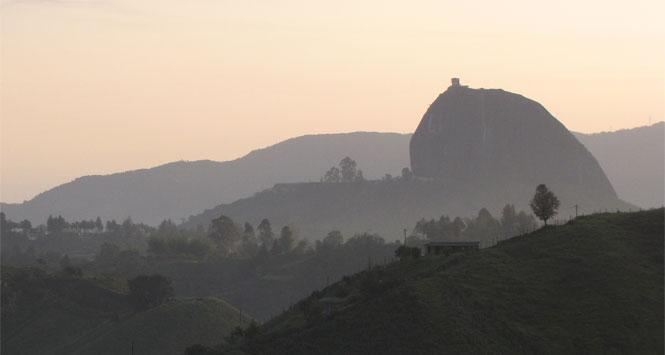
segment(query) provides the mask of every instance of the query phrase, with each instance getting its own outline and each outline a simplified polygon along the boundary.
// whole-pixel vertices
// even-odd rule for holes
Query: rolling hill
[[[497,246],[476,252],[448,256],[429,256],[396,262],[356,274],[313,294],[261,327],[259,332],[223,349],[226,353],[287,353],[291,354],[328,353],[511,353],[662,353],[664,341],[663,258],[664,210],[659,209],[633,213],[609,213],[584,216],[562,226],[544,228],[532,233],[501,242]]]
[[[42,193],[30,200],[19,204],[1,204],[1,208],[11,220],[29,219],[35,224],[45,223],[48,214],[61,215],[67,219],[90,219],[99,216],[105,220],[112,219],[121,220],[131,216],[134,221],[155,225],[167,218],[177,221],[190,215],[223,203],[229,203],[282,182],[318,181],[325,171],[345,156],[351,156],[358,162],[367,178],[380,178],[386,173],[397,174],[408,164],[408,142],[410,134],[356,132],[345,134],[308,135],[290,139],[266,148],[253,151],[245,156],[232,161],[220,162],[207,160],[187,162],[175,162],[152,168],[99,176],[85,176]]]
[[[69,279],[46,274],[35,269],[19,269],[3,266],[2,340],[1,344],[2,354],[109,354],[130,353],[133,344],[135,354],[181,354],[189,344],[198,343],[211,345],[220,343],[231,330],[240,324],[238,311],[222,300],[215,298],[193,299],[174,299],[152,309],[136,313],[132,312],[123,295],[103,288],[86,279]]]
[[[653,125],[624,130],[591,134],[575,133],[576,137],[590,150],[599,162],[620,197],[627,201],[646,208],[663,206],[665,199],[665,122],[660,122]]]

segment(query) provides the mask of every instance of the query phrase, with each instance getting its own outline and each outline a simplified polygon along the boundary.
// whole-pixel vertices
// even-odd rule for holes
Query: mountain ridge
[[[380,178],[384,173],[399,174],[401,168],[409,165],[408,146],[411,134],[372,132],[350,132],[294,137],[276,144],[253,150],[242,157],[224,162],[211,160],[175,161],[153,167],[106,174],[99,174],[82,176],[38,194],[33,198],[23,203],[0,203],[0,209],[14,220],[30,219],[35,224],[43,223],[49,214],[61,214],[68,219],[97,218],[117,220],[130,217],[137,221],[155,224],[168,217],[176,221],[223,203],[230,203],[240,198],[244,198],[282,182],[316,181],[331,166],[336,164],[345,154],[355,159],[368,178]],[[662,206],[662,191],[664,153],[662,148],[665,123],[660,122],[652,125],[611,132],[602,132],[593,134],[573,133],[578,140],[596,157],[621,199],[644,207]],[[277,147],[293,146],[305,141],[316,140],[320,137],[328,138],[328,155],[318,151],[320,161],[303,165],[305,170],[279,176],[272,176],[238,190],[237,185],[245,184],[242,174],[247,174],[247,170],[226,180],[227,188],[219,188],[225,180],[220,178],[219,166],[225,169],[242,164],[246,160],[264,156]],[[122,184],[115,186],[110,180],[133,178],[138,181],[147,175],[173,170],[181,167],[185,176],[207,174],[213,177],[208,180],[177,184],[172,188],[186,191],[171,191],[164,189],[160,194],[166,196],[155,203],[148,203],[151,197],[143,191],[142,186],[155,186],[153,182],[143,182],[126,197],[114,193]],[[625,162],[635,162],[636,153],[627,158],[615,159],[618,153],[626,150],[623,145],[609,144],[610,149],[593,141],[600,139],[616,139],[622,135],[633,146],[639,146],[640,137],[636,137],[636,133],[649,130],[653,154],[644,165],[639,167],[642,171],[627,171],[619,166]],[[347,146],[346,142],[331,145],[330,141],[340,137],[372,138],[361,149]],[[84,191],[78,187],[95,182],[108,191],[100,195]],[[633,189],[627,184],[633,179],[650,182],[646,184],[640,183]],[[132,208],[132,200],[138,196],[147,202]],[[74,188],[73,193],[59,194],[62,189]],[[297,158],[288,158],[284,152],[281,159],[299,162]],[[155,210],[153,213],[139,212],[144,209]],[[383,151],[383,154],[368,154],[374,151]],[[186,198],[195,200],[186,204]],[[268,165],[255,163],[263,167]]]

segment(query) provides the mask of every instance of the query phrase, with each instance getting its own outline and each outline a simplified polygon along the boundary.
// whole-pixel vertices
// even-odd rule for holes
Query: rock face
[[[502,193],[520,199],[532,194],[537,184],[545,183],[557,193],[563,194],[569,205],[580,203],[596,206],[618,199],[616,193],[595,158],[567,129],[540,104],[517,94],[495,89],[473,89],[460,85],[458,80],[453,80],[453,84],[434,101],[424,115],[410,142],[410,153],[412,170],[416,176],[441,179],[454,185],[456,181],[496,186]]]

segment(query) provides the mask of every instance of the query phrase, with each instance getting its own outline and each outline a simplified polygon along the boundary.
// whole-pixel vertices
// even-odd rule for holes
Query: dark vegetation
[[[496,246],[474,253],[449,256],[412,258],[363,271],[314,293],[244,337],[240,337],[218,349],[206,348],[211,353],[556,353],[662,353],[664,340],[663,315],[663,221],[665,217],[663,209],[632,213],[606,213],[580,217],[562,226],[542,228],[535,232],[504,241]]]
[[[120,279],[72,277],[63,273],[47,273],[37,268],[16,268],[4,265],[2,269],[2,339],[1,350],[3,354],[108,354],[129,353],[133,344],[135,353],[146,354],[181,354],[189,344],[198,343],[210,345],[217,344],[240,324],[239,311],[217,298],[193,299],[163,299],[157,302],[153,299],[150,308],[143,307],[137,312],[132,306],[132,293],[126,294],[126,281]],[[244,322],[250,322],[251,318],[244,316]]]
[[[133,224],[130,219],[120,224],[114,222],[90,221],[90,227],[80,229],[71,226],[88,225],[80,222],[69,222],[61,217],[50,217],[46,226],[24,229],[10,220],[3,219],[3,264],[34,267],[75,277],[93,277],[105,280],[123,292],[129,292],[133,307],[138,310],[153,306],[172,295],[180,297],[197,297],[220,296],[258,319],[266,319],[282,311],[304,296],[345,276],[378,264],[386,264],[398,258],[415,256],[418,248],[428,241],[455,240],[481,240],[486,247],[506,238],[536,228],[535,219],[523,212],[517,213],[512,205],[505,205],[500,219],[496,219],[485,209],[481,209],[476,217],[452,219],[445,215],[435,219],[418,221],[406,238],[409,248],[395,252],[404,240],[389,242],[377,234],[361,233],[345,239],[339,230],[328,231],[323,238],[312,242],[300,234],[298,226],[283,226],[274,230],[270,220],[264,219],[255,226],[250,223],[239,224],[225,215],[215,218],[206,229],[187,230],[179,228],[171,221],[165,220],[156,228]],[[61,239],[63,234],[71,237],[70,253],[84,247],[99,246],[95,255],[83,257],[57,253],[63,249],[48,250],[52,238]],[[405,168],[401,178],[391,178],[391,183],[401,184],[413,178]],[[172,281],[150,279],[147,275],[160,274]],[[129,284],[116,280],[132,280]]]
[[[557,210],[560,206],[560,202],[556,196],[544,184],[540,184],[536,189],[536,192],[533,199],[531,201],[530,205],[535,215],[543,221],[545,225],[547,225],[547,221],[557,214]]]
[[[173,289],[171,285],[171,280],[161,275],[156,274],[151,276],[145,275],[140,275],[128,281],[128,286],[129,290],[128,299],[137,310],[143,310],[161,305],[163,303],[169,298],[173,296]]]

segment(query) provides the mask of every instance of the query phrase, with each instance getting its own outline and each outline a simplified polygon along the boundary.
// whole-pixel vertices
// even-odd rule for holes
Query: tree
[[[341,174],[339,168],[332,166],[325,174],[321,179],[321,182],[328,183],[337,183],[341,182]]]
[[[405,181],[409,181],[413,179],[413,174],[411,170],[407,167],[404,167],[401,172],[401,180]]]
[[[500,231],[500,222],[496,220],[486,208],[481,208],[476,218],[468,221],[467,226],[464,232],[469,239],[476,240],[484,240],[497,237]]]
[[[209,238],[213,240],[227,252],[232,251],[236,243],[240,238],[240,234],[237,227],[231,218],[221,214],[219,218],[212,220],[210,228]]]
[[[343,236],[341,232],[337,230],[332,230],[334,231],[329,232],[322,242],[322,246],[327,249],[334,249],[338,248],[343,245],[344,240]]]
[[[56,217],[49,215],[48,219],[47,220],[47,232],[50,234],[55,234],[61,232],[65,229],[69,227],[69,225],[65,219],[60,215]]]
[[[161,304],[174,294],[170,279],[158,274],[155,274],[151,276],[141,275],[128,281],[129,291],[129,300],[137,310],[141,310],[157,306]]]
[[[273,242],[274,236],[271,227],[270,221],[267,219],[263,219],[257,228],[259,235],[259,239],[263,247],[267,248],[271,247]]]
[[[25,232],[26,232],[32,229],[32,226],[30,221],[28,220],[24,220],[19,223],[19,227]]]
[[[395,251],[395,256],[401,259],[402,260],[410,258],[414,258],[415,259],[420,257],[421,256],[421,252],[420,248],[416,247],[410,247],[403,245],[398,247]]]
[[[525,213],[524,211],[520,211],[517,217],[517,233],[523,234],[534,230],[537,226],[536,220],[534,216],[530,214]]]
[[[357,164],[354,160],[347,156],[341,160],[339,164],[341,173],[342,182],[351,182],[355,181],[357,173]]]
[[[300,255],[307,253],[309,245],[308,241],[306,240],[300,240],[293,250],[293,254]]]
[[[95,221],[95,228],[96,228],[98,232],[102,232],[104,228],[104,226],[100,217],[97,217]]]
[[[557,214],[557,210],[560,205],[560,202],[556,196],[543,183],[537,186],[535,195],[534,196],[530,203],[530,205],[534,213],[539,219],[543,220],[544,224],[547,225],[547,221],[552,217]]]
[[[249,222],[245,222],[244,229],[242,238],[242,248],[244,253],[249,256],[255,256],[258,251],[258,246],[255,234],[254,228]]]
[[[255,232],[253,227],[249,222],[245,222],[244,227],[243,235],[246,236],[255,237]]]
[[[179,231],[177,226],[169,219],[166,219],[161,222],[157,229],[157,233],[158,233],[160,237],[174,237],[179,235]]]
[[[510,204],[506,204],[503,209],[501,219],[500,221],[501,225],[501,229],[504,237],[508,237],[512,236],[516,233],[517,229],[517,214],[514,206]]]
[[[365,181],[365,179],[362,170],[358,169],[356,172],[355,179],[354,177],[354,182],[361,182]]]
[[[279,242],[281,251],[283,253],[288,253],[292,249],[294,241],[293,234],[293,232],[289,226],[285,226],[281,229]]]

